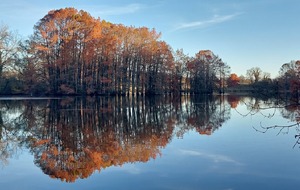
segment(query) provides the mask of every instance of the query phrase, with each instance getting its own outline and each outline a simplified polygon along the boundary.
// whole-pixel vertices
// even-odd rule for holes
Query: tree
[[[291,61],[288,63],[286,63],[281,66],[279,73],[279,77],[277,78],[280,91],[284,91],[286,93],[290,93],[294,96],[297,96],[298,98],[298,90],[300,86],[300,61]]]
[[[225,79],[227,75],[229,72],[230,67],[211,51],[209,50],[201,50],[196,54],[194,59],[187,64],[188,72],[189,70],[190,79],[191,93],[208,93],[210,94],[216,91],[222,92],[225,85]]]
[[[212,81],[213,73],[213,68],[211,62],[213,58],[213,53],[209,50],[201,50],[196,54],[194,59],[190,62],[188,64],[188,69],[190,73],[190,80],[191,92],[196,94],[203,93],[212,93],[213,89]]]
[[[39,57],[40,62],[43,66],[45,70],[45,77],[49,87],[49,92],[54,94],[65,93],[86,93],[86,90],[92,80],[90,80],[90,68],[94,67],[95,55],[95,46],[99,37],[101,37],[101,30],[99,21],[90,16],[86,11],[78,11],[73,8],[64,8],[66,9],[52,10],[37,23],[34,28],[35,32],[32,38],[33,42],[32,43],[37,51],[35,52]]]
[[[22,93],[31,95],[44,95],[47,88],[45,85],[46,82],[44,76],[44,69],[40,63],[38,57],[35,53],[36,51],[33,47],[30,40],[25,40],[24,42],[20,43],[19,50],[18,52],[20,56],[16,62],[16,66],[15,68],[17,72],[18,76],[18,78],[22,84]]]
[[[262,71],[259,67],[254,67],[248,70],[247,71],[246,76],[250,79],[252,83],[255,83],[259,81],[262,77],[263,72]]]
[[[179,49],[174,52],[174,65],[175,67],[173,71],[174,72],[172,76],[173,82],[173,91],[179,92],[180,93],[187,90],[187,87],[183,85],[186,84],[187,74],[187,64],[190,60],[191,59],[188,55],[184,54],[183,49]]]
[[[263,72],[262,76],[262,80],[265,81],[271,80],[271,74],[267,72]]]
[[[240,81],[240,78],[236,75],[238,74],[233,73],[229,75],[231,76],[227,79],[227,83],[228,87],[234,87],[238,85]]]
[[[270,73],[266,72],[264,72],[258,67],[254,67],[250,69],[248,69],[246,74],[250,84],[249,86],[251,91],[257,93],[257,94],[268,95],[272,92],[275,93],[278,91],[276,86],[276,82],[272,81],[270,77],[271,76]]]
[[[10,31],[8,27],[4,25],[1,25],[0,28],[0,77],[1,79],[4,69],[7,69],[8,66],[13,63],[17,56],[19,41],[18,35]]]
[[[230,68],[226,63],[221,60],[223,59],[218,58],[218,56],[217,55],[213,63],[214,71],[214,72],[216,76],[216,81],[215,81],[218,85],[217,84],[219,92],[220,93],[224,93],[224,89],[226,85],[226,77],[227,79],[230,72]]]
[[[14,79],[15,77],[15,73],[11,71],[13,67],[18,56],[18,52],[19,38],[17,34],[10,31],[8,27],[4,25],[1,25],[0,28],[0,84],[2,93],[5,92],[11,93],[11,90],[7,91],[6,87],[11,87],[9,83],[13,77]],[[5,70],[7,72],[6,77],[4,74]]]

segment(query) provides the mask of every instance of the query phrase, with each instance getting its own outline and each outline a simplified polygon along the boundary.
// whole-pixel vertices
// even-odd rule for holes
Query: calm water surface
[[[0,100],[0,188],[8,190],[27,190],[104,189],[172,189],[176,190],[201,189],[233,190],[238,189],[299,189],[300,179],[300,169],[298,165],[300,157],[300,150],[297,137],[299,133],[297,126],[289,126],[297,123],[299,108],[295,106],[288,106],[275,100],[250,97],[227,96],[223,97],[189,97],[185,96],[180,98],[170,98],[162,97],[153,99],[145,98],[134,99],[122,98],[91,98],[87,99],[73,98],[54,99]]]

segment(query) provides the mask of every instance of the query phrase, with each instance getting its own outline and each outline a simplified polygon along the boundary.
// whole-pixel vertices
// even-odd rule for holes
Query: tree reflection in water
[[[184,96],[175,98],[166,97],[144,98],[111,97],[89,98],[84,99],[78,98],[57,99],[34,101],[30,100],[22,101],[0,101],[1,110],[0,114],[1,146],[1,158],[4,162],[17,151],[16,147],[27,146],[34,156],[35,163],[46,174],[53,178],[58,178],[64,181],[73,182],[79,178],[86,178],[96,171],[100,171],[106,167],[123,165],[125,163],[146,162],[161,155],[161,149],[165,147],[175,135],[181,138],[188,130],[194,130],[202,134],[210,135],[221,126],[224,122],[230,118],[230,108],[237,104],[237,98],[220,96],[216,97],[194,97]],[[9,146],[4,146],[6,141]]]
[[[8,164],[8,160],[13,156],[18,154],[22,149],[23,145],[27,142],[29,136],[29,128],[27,127],[30,122],[33,122],[33,117],[28,118],[26,114],[26,110],[31,108],[29,106],[25,106],[29,102],[23,101],[25,102],[11,101],[5,101],[1,100],[0,103],[0,165],[4,165]],[[38,107],[38,102],[36,102],[36,107]],[[32,110],[31,112],[33,115],[34,113]]]
[[[266,97],[244,97],[240,99],[240,103],[241,102],[246,105],[248,112],[243,114],[237,111],[241,115],[245,116],[258,114],[270,119],[275,117],[275,114],[278,110],[280,113],[282,118],[288,119],[288,124],[284,124],[282,125],[278,124],[266,126],[261,123],[259,126],[252,126],[258,132],[265,133],[271,130],[277,130],[277,135],[284,134],[288,134],[291,128],[295,130],[296,134],[294,136],[296,140],[295,144],[294,144],[293,148],[300,144],[300,107],[298,102],[293,99],[288,100],[288,99],[275,98],[271,98],[264,96]],[[267,110],[266,114],[264,112]]]
[[[282,101],[277,105],[279,106],[284,108],[285,109],[280,109],[281,115],[283,118],[287,119],[292,123],[288,125],[278,125],[272,126],[262,127],[264,131],[262,132],[266,132],[270,129],[277,129],[278,131],[278,135],[283,133],[284,134],[288,133],[290,129],[290,128],[294,128],[296,132],[295,136],[296,141],[293,147],[299,146],[300,144],[300,106],[298,102],[299,101],[295,102],[292,98],[291,101]]]

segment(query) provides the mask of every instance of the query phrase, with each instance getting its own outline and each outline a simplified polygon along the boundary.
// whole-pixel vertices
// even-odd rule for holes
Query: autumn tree
[[[209,50],[201,50],[196,54],[194,59],[188,63],[188,69],[190,77],[191,94],[192,93],[197,93],[195,94],[202,93],[208,93],[210,94],[218,90],[218,91],[222,90],[225,84],[225,79],[228,74],[230,67],[225,63],[217,56],[211,51]]]
[[[66,9],[52,10],[37,23],[34,28],[35,32],[32,38],[36,53],[39,57],[41,63],[45,69],[45,77],[49,87],[49,92],[54,94],[61,93],[84,93],[90,84],[90,69],[93,65],[94,61],[94,50],[95,40],[101,36],[101,29],[98,20],[93,18],[86,11],[78,11],[73,8],[64,8]]]
[[[298,69],[298,65],[296,61],[291,61],[291,62],[283,64],[280,69],[279,74],[279,81],[282,89],[286,91],[292,91],[292,84],[295,84],[298,79],[299,73]]]
[[[211,65],[209,60],[213,59],[212,58],[212,52],[208,50],[203,50],[201,51],[200,51],[196,54],[194,60],[189,63],[188,68],[190,72],[191,93],[197,93],[195,94],[202,93],[212,93],[212,65]]]
[[[173,68],[172,63],[173,65],[173,56],[170,47],[166,42],[162,41],[157,41],[154,45],[153,47],[151,60],[148,65],[147,73],[146,94],[158,94],[162,93],[167,92],[169,91],[168,86],[168,78],[171,74],[171,68]]]
[[[35,50],[31,44],[30,45],[31,40],[26,40],[22,42],[21,42],[19,46],[18,53],[18,58],[17,58],[15,63],[14,72],[17,72],[18,79],[22,84],[22,93],[24,94],[35,95],[41,95],[45,94],[46,88],[45,84],[46,82],[44,79],[44,73],[43,71],[44,69],[39,62],[37,55],[35,54]]]
[[[300,61],[291,61],[291,62],[283,64],[281,67],[279,72],[278,83],[280,90],[285,92],[286,93],[291,93],[293,96],[298,97],[299,97],[300,81]]]
[[[233,87],[238,85],[240,80],[240,78],[236,75],[238,74],[233,73],[229,75],[231,76],[227,79],[227,83],[228,87]]]
[[[167,91],[168,85],[166,83],[173,68],[173,60],[171,49],[167,43],[159,40],[161,34],[156,32],[155,29],[129,27],[114,24],[91,17],[86,11],[78,11],[73,8],[67,8],[51,11],[36,24],[32,42],[41,63],[45,69],[45,76],[49,89],[49,93],[60,94],[129,94],[136,95],[148,93],[161,93]]]

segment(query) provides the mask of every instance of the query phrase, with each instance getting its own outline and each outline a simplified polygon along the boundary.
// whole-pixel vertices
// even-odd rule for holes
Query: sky
[[[211,50],[231,67],[231,72],[240,75],[246,75],[246,71],[253,67],[259,67],[265,72],[270,72],[272,78],[277,77],[280,66],[293,60],[300,60],[300,16],[299,12],[300,4],[300,0],[186,0],[184,1],[174,0],[59,0],[1,0],[0,9],[0,23],[8,26],[13,31],[17,31],[24,39],[33,34],[33,26],[51,10],[69,7],[73,7],[77,9],[86,11],[94,17],[117,24],[122,24],[128,26],[155,28],[157,32],[163,33],[161,39],[167,42],[174,50],[183,48],[184,53],[193,56],[201,50]]]

